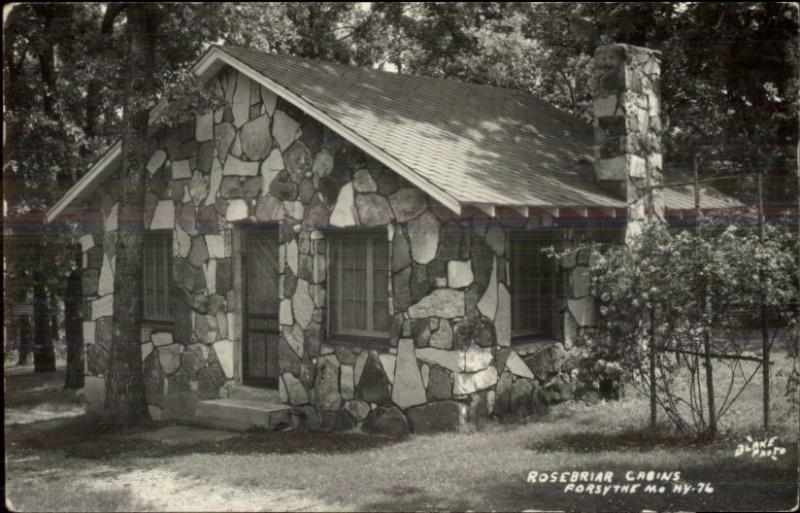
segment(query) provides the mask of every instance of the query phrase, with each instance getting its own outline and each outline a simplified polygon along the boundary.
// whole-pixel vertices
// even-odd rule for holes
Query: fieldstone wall
[[[327,429],[361,428],[375,432],[428,432],[459,429],[482,418],[522,412],[569,397],[570,389],[564,370],[565,355],[579,329],[594,322],[584,262],[565,265],[573,275],[569,302],[565,304],[565,340],[512,350],[507,225],[497,219],[457,217],[415,187],[295,107],[235,71],[226,70],[212,83],[227,97],[228,107],[196,117],[195,122],[156,134],[156,148],[149,162],[145,225],[152,230],[171,230],[173,243],[172,323],[146,326],[140,339],[150,413],[157,419],[192,416],[197,400],[224,397],[241,381],[241,297],[235,236],[238,223],[279,223],[280,249],[280,399],[294,407],[307,425]],[[389,287],[390,337],[382,343],[368,344],[332,340],[327,333],[328,239],[336,229],[357,227],[385,229],[390,261]],[[84,224],[84,292],[86,303],[87,394],[100,399],[110,340],[117,200],[112,178],[89,204],[101,206]],[[522,222],[531,230],[547,225],[547,219],[533,218]]]
[[[665,208],[663,196],[658,189],[653,190],[652,202],[644,186],[662,182],[662,156],[660,104],[660,52],[639,47],[622,44],[601,46],[595,50],[592,83],[594,102],[594,116],[596,151],[595,167],[598,179],[621,183],[628,203],[628,221],[626,238],[630,240],[641,232],[641,224],[652,215],[663,221]]]

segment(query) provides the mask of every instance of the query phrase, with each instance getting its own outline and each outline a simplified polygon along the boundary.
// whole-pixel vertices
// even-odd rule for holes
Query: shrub
[[[674,230],[662,224],[649,224],[630,245],[591,246],[592,292],[597,301],[598,322],[593,330],[583,332],[581,338],[583,358],[579,365],[579,381],[608,397],[617,395],[623,381],[650,386],[651,345],[655,350],[657,401],[677,428],[687,432],[715,431],[712,415],[717,419],[727,411],[738,394],[730,390],[721,404],[715,404],[713,413],[703,401],[705,354],[714,355],[713,365],[729,365],[734,372],[748,348],[749,338],[743,335],[746,326],[758,325],[762,314],[761,304],[773,332],[770,347],[780,332],[790,348],[789,354],[796,359],[798,300],[798,241],[795,234],[782,225],[765,225],[762,237],[756,224],[745,219],[716,218],[703,220],[695,230]],[[691,372],[691,383],[676,382],[678,370]]]

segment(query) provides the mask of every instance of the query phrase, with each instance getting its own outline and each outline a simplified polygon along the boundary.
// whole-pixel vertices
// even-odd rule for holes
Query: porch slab
[[[259,429],[274,430],[280,429],[291,425],[291,407],[280,403],[228,398],[202,401],[198,403],[195,417],[191,420],[191,424],[220,429],[242,431],[255,428]]]
[[[229,398],[232,399],[256,401],[280,404],[279,393],[277,389],[262,388],[243,385],[236,385],[229,390]]]

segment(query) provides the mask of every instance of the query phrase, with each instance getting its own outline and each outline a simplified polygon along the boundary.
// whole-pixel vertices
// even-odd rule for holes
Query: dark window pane
[[[147,232],[143,238],[143,304],[144,318],[155,320],[169,320],[169,300],[171,277],[172,243],[171,232]]]
[[[374,303],[373,310],[373,329],[377,332],[388,332],[388,302],[379,301]]]
[[[560,271],[556,262],[543,253],[542,249],[556,244],[552,235],[546,233],[526,232],[512,234],[510,249],[512,309],[512,332],[518,335],[529,334],[556,335],[556,319],[561,307],[561,290]]]
[[[335,335],[382,336],[388,332],[388,309],[386,303],[388,295],[388,245],[384,231],[352,233],[331,233],[329,238],[331,250],[330,277],[331,290],[329,296],[331,324]]]

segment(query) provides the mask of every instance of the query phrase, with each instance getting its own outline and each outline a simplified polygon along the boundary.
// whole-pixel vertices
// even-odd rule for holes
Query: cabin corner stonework
[[[194,123],[156,133],[156,148],[149,162],[144,221],[149,230],[171,230],[173,240],[171,323],[145,325],[140,338],[148,404],[155,420],[191,416],[199,400],[226,397],[241,381],[242,307],[237,225],[277,222],[279,229],[280,304],[279,385],[280,400],[295,407],[311,426],[345,429],[359,425],[373,431],[407,429],[422,432],[459,429],[484,417],[523,413],[571,396],[567,361],[576,336],[594,323],[594,302],[589,296],[587,258],[579,254],[562,262],[570,284],[565,302],[562,340],[520,348],[511,345],[511,298],[507,254],[509,229],[546,227],[548,219],[533,217],[512,223],[480,216],[458,216],[303,112],[229,67],[211,82],[226,96],[228,107],[196,116]],[[332,341],[327,332],[328,235],[341,228],[377,228],[385,231],[390,263],[389,290],[390,337],[384,344],[358,344]],[[118,197],[110,178],[90,202],[96,213],[83,223],[85,322],[87,397],[100,403],[110,347]]]

